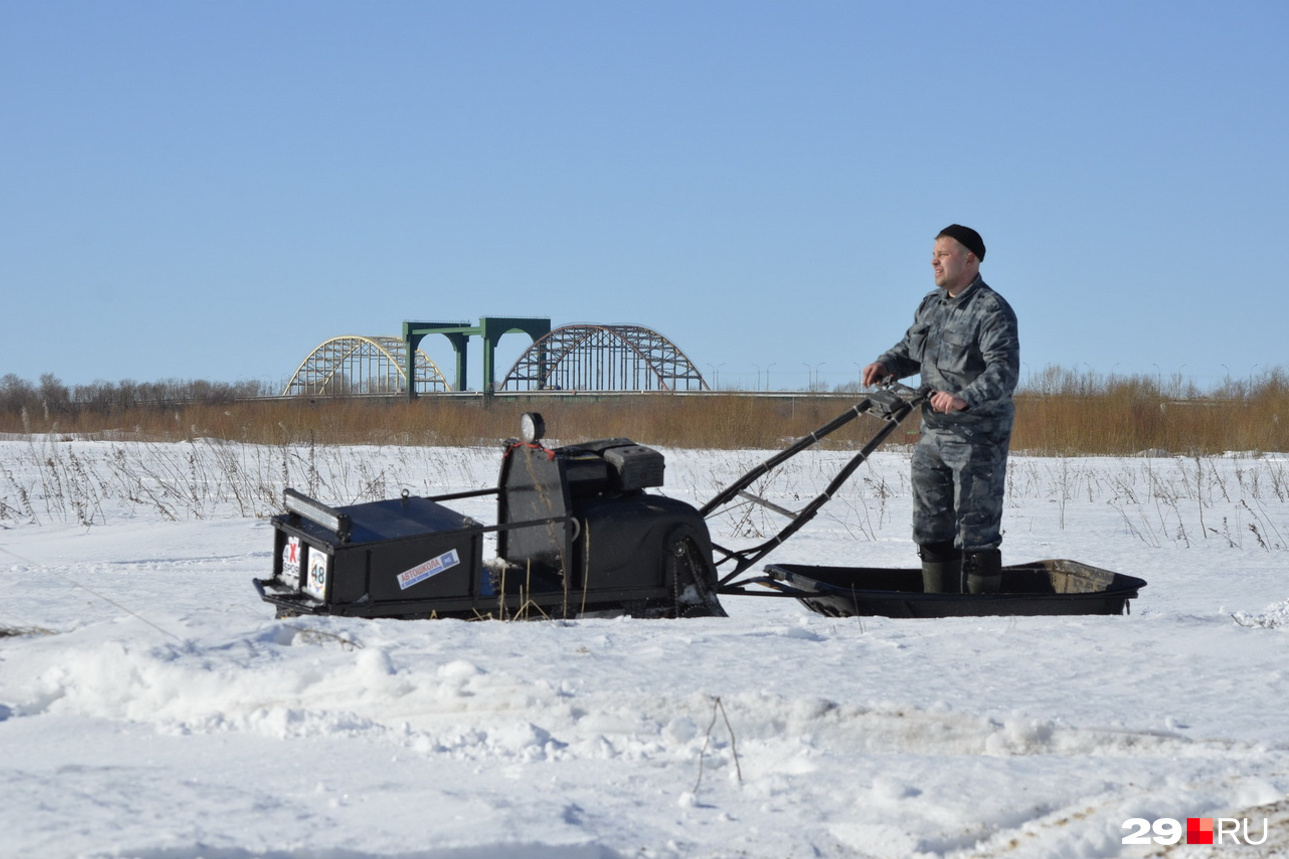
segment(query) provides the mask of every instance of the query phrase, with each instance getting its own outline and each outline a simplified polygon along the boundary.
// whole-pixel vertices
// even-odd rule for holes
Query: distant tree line
[[[218,405],[277,394],[264,382],[256,380],[231,383],[172,379],[150,382],[122,381],[118,382],[98,381],[86,384],[68,386],[52,374],[43,374],[36,385],[13,374],[0,376],[0,414],[41,416],[47,419],[84,414],[113,414],[131,409],[149,407],[162,408],[186,405]]]

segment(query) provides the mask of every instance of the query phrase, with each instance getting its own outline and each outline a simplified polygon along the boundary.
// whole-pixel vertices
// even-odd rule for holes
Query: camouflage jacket
[[[996,423],[1009,429],[1014,411],[1012,395],[1018,381],[1020,362],[1017,318],[1009,304],[978,277],[954,299],[940,288],[925,296],[915,314],[914,322],[902,340],[876,360],[898,379],[920,373],[922,385],[957,395],[969,403],[965,411],[943,414],[932,412],[928,404],[923,407],[923,426],[929,429],[946,429],[983,423]]]

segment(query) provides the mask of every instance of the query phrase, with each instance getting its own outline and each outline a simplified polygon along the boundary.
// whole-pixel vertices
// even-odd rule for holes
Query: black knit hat
[[[980,235],[974,229],[956,224],[952,224],[940,231],[936,238],[947,237],[953,238],[975,255],[980,262],[984,260],[986,249],[984,243]]]

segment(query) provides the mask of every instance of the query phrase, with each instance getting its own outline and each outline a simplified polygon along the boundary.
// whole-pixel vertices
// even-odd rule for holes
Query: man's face
[[[946,289],[951,295],[955,295],[969,284],[976,276],[976,267],[969,251],[954,238],[943,236],[936,239],[934,244],[932,264],[935,284],[939,287]]]

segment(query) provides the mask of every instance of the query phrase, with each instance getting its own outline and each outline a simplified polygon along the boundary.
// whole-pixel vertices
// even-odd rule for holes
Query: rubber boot
[[[961,551],[955,548],[952,542],[943,542],[923,545],[919,547],[919,554],[922,560],[923,593],[962,593],[962,577],[963,563]]]
[[[1000,592],[1002,567],[1000,550],[995,549],[966,553],[963,563],[967,584],[967,592],[971,594],[995,594]]]

